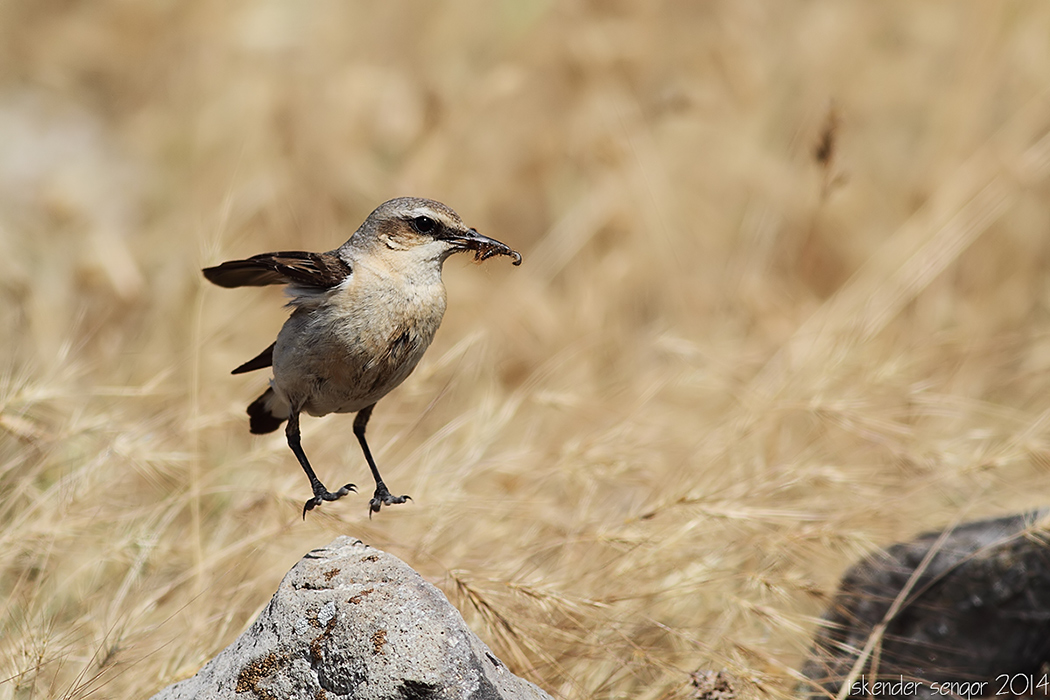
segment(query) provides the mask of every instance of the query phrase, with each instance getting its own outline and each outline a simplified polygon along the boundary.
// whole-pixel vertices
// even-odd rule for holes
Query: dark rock
[[[191,698],[254,700],[380,699],[421,700],[453,699],[492,700],[550,700],[549,696],[533,684],[511,674],[471,630],[443,594],[397,558],[344,536],[324,548],[310,552],[286,575],[274,597],[248,630],[192,677],[155,694],[153,700],[185,700]]]
[[[690,674],[690,678],[693,689],[691,697],[695,700],[736,700],[737,694],[730,676],[726,671],[699,670]]]
[[[1050,661],[1050,533],[1035,525],[1050,509],[1020,515],[962,524],[947,534],[885,630],[881,644],[876,644],[851,688],[850,696],[919,697],[1021,695],[1050,696],[1050,680],[1044,674],[1043,664]],[[942,532],[931,532],[867,558],[848,570],[816,636],[813,650],[802,671],[811,682],[802,691],[813,696],[836,695],[876,626],[880,624],[914,572],[935,546]],[[874,659],[879,664],[872,675]]]

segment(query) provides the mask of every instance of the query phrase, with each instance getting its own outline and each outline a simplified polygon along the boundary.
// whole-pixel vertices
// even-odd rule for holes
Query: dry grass
[[[7,0],[0,12],[0,698],[141,697],[191,673],[239,634],[302,553],[346,533],[397,554],[445,589],[482,637],[518,672],[563,698],[686,698],[690,670],[727,668],[747,696],[788,694],[816,617],[844,566],[870,548],[963,518],[999,514],[1050,502],[1050,144],[1050,6],[1041,3],[781,2],[290,2]],[[341,242],[377,202],[404,193],[445,200],[474,225],[524,251],[526,264],[448,262],[449,311],[434,346],[410,381],[379,405],[369,432],[390,485],[417,498],[370,521],[361,495],[298,518],[308,485],[280,436],[249,437],[243,409],[266,379],[227,373],[269,342],[285,316],[278,291],[206,288],[197,269],[229,257],[282,248],[328,249]],[[368,481],[347,416],[305,421],[305,443],[326,482]]]

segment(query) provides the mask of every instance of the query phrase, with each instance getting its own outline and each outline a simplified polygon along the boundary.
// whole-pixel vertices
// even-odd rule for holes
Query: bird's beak
[[[504,255],[514,258],[513,265],[521,265],[522,256],[505,244],[495,239],[482,235],[472,228],[466,231],[457,231],[448,239],[461,250],[471,250],[475,252],[475,261],[479,262],[498,255]]]

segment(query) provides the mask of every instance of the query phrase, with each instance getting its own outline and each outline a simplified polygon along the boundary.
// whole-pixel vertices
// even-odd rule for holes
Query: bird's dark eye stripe
[[[430,218],[425,216],[419,216],[412,219],[412,225],[418,232],[428,234],[434,232],[437,227],[437,222]]]

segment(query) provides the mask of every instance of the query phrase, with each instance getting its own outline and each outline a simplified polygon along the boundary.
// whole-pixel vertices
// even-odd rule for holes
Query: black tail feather
[[[272,388],[268,388],[263,394],[248,406],[247,411],[250,418],[250,433],[255,434],[264,434],[276,431],[287,418],[287,416],[281,417],[273,415],[270,408],[270,404],[274,397],[274,392]]]

